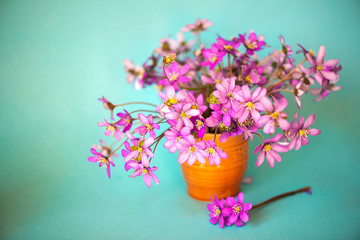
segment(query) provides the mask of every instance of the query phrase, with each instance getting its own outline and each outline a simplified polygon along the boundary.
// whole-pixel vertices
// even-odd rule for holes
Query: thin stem
[[[284,91],[287,92],[294,93],[293,90],[285,89],[274,89],[276,90],[272,90],[272,91],[267,93],[267,95],[270,95],[276,92],[280,92]]]
[[[165,64],[163,64],[163,71],[168,81],[170,86],[172,86],[171,82],[166,73],[165,68]]]
[[[233,76],[232,67],[230,59],[230,55],[228,52],[228,65],[230,72],[230,77],[232,77]]]
[[[154,107],[158,107],[155,105],[150,103],[144,102],[131,102],[127,103],[115,105],[115,107],[123,106],[127,105],[136,104],[140,104],[149,105]]]
[[[285,76],[279,81],[272,84],[267,88],[269,92],[270,91],[275,87],[275,86],[284,82],[289,79],[290,79],[291,75],[308,59],[304,58],[300,63]]]
[[[218,125],[215,130],[214,138],[214,142],[216,142],[216,137],[218,130]]]
[[[297,189],[299,190],[292,191],[278,195],[265,201],[260,203],[253,206],[252,207],[251,211],[262,206],[274,201],[284,198],[288,196],[290,196],[299,193],[303,192],[307,192],[310,191],[310,186],[308,186],[303,188]]]
[[[181,85],[179,84],[181,83],[178,83],[180,88],[188,90],[198,90],[203,89],[208,87],[205,85],[203,85],[199,87],[185,87]]]
[[[251,133],[256,135],[261,138],[263,142],[265,141],[263,137],[259,134],[255,132],[251,132]]]
[[[109,157],[115,153],[116,151],[120,149],[120,147],[122,147],[124,143],[129,139],[127,137],[126,140],[118,147],[113,151],[110,153],[108,157]]]
[[[275,53],[274,53],[271,55],[265,58],[259,63],[256,65],[259,66],[265,63],[269,60],[276,56],[277,55],[283,52],[282,50],[280,51],[279,51]]]

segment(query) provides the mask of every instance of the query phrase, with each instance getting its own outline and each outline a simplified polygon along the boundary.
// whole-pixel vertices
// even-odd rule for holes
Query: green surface
[[[360,5],[358,1],[223,1],[200,1],[139,1],[135,3],[116,1],[0,1],[0,95],[1,113],[0,228],[0,239],[254,239],[359,239],[360,208],[358,136],[359,106],[359,69]],[[322,130],[322,135],[310,138],[310,144],[299,151],[283,154],[283,161],[271,170],[267,164],[255,169],[255,156],[251,154],[248,174],[254,175],[254,183],[243,187],[246,201],[257,203],[277,194],[309,185],[313,187],[313,196],[302,194],[282,200],[250,214],[250,222],[243,228],[230,227],[222,230],[208,222],[208,214],[205,203],[193,200],[187,196],[176,156],[160,148],[157,154],[159,185],[150,189],[146,188],[141,179],[129,179],[123,168],[123,160],[119,159],[109,181],[104,170],[87,161],[90,146],[103,137],[103,131],[96,123],[109,115],[96,99],[104,95],[117,103],[133,100],[158,101],[153,87],[142,91],[135,91],[132,86],[126,84],[122,61],[128,57],[140,65],[158,44],[160,38],[175,33],[183,26],[194,21],[198,17],[207,18],[216,23],[203,38],[208,44],[215,40],[216,32],[226,37],[253,30],[266,36],[267,43],[279,48],[278,36],[283,34],[287,43],[295,48],[297,42],[317,51],[323,43],[327,49],[327,59],[340,58],[343,66],[340,84],[345,88],[316,105],[310,96],[304,100],[301,114],[315,113],[317,118],[314,126]],[[252,151],[257,144],[251,144]],[[295,110],[293,102],[290,107]]]

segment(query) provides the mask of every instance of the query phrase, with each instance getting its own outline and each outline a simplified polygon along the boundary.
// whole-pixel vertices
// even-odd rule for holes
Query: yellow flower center
[[[231,49],[232,51],[232,46],[228,45],[225,45],[224,47],[225,49],[230,51]]]
[[[213,55],[212,60],[214,63],[217,59],[217,57],[215,56],[214,57]]]
[[[275,112],[273,113],[271,113],[270,116],[271,118],[275,119],[279,118],[280,114],[281,113]]]
[[[167,57],[166,60],[167,63],[171,63],[171,61],[172,61],[170,57]]]
[[[250,111],[254,108],[255,108],[255,105],[251,102],[249,102],[245,104]]]
[[[168,101],[171,103],[169,104],[175,104],[179,102],[174,98],[170,98]]]
[[[195,147],[190,147],[190,151],[193,152],[195,152]]]
[[[148,124],[145,124],[143,125],[147,127],[147,130],[151,130],[152,128],[152,126]]]
[[[304,136],[305,135],[306,136],[307,135],[307,131],[302,129],[300,130],[299,131],[300,136]]]
[[[215,151],[216,150],[212,147],[208,149],[209,153],[214,153]]]
[[[324,70],[323,69],[322,65],[318,65],[317,68],[318,71]]]
[[[147,169],[143,169],[142,172],[143,174],[147,174],[148,172],[148,170]]]
[[[231,92],[227,94],[227,96],[229,99],[233,99],[233,93]]]
[[[251,79],[250,75],[247,75],[245,79],[246,82],[252,83],[252,79]]]
[[[108,125],[107,130],[111,130],[113,133],[115,131],[115,127],[113,126],[109,126]]]
[[[132,121],[130,119],[126,119],[126,122],[129,123]]]
[[[251,43],[249,43],[248,46],[248,48],[253,49],[254,47],[255,46]]]
[[[199,119],[196,123],[197,127],[202,127],[203,126],[203,122],[200,120]]]
[[[199,108],[195,105],[192,105],[191,109],[197,109]]]
[[[309,51],[308,51],[311,56],[314,57],[315,57],[314,51],[310,49]]]
[[[142,153],[141,152],[144,150],[140,147],[138,147],[138,152]]]
[[[219,215],[221,212],[219,208],[217,208],[215,212],[217,214],[215,215]]]
[[[217,79],[215,82],[220,84],[221,82],[221,81]]]
[[[100,158],[100,162],[107,164],[105,163],[107,163],[107,159],[105,158]]]
[[[178,79],[177,78],[177,75],[175,74],[173,75],[172,75],[171,79],[174,80]]]
[[[180,115],[182,118],[186,118],[184,117],[188,118],[191,116],[187,116],[185,112],[183,110]]]
[[[271,149],[271,145],[268,144],[264,146],[265,151],[270,151]]]

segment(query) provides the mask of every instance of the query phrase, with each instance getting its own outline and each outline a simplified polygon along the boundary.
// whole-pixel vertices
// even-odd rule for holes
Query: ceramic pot
[[[192,165],[190,167],[186,162],[181,165],[182,172],[187,186],[187,191],[190,196],[198,200],[207,201],[216,194],[219,199],[237,195],[241,189],[241,184],[246,172],[248,161],[248,140],[243,140],[243,136],[230,137],[224,144],[219,141],[219,133],[215,139],[217,146],[226,151],[228,158],[226,159],[221,159],[220,165],[210,165],[207,160],[206,164],[202,164],[197,161]],[[214,134],[205,134],[202,140],[209,140],[214,139]]]

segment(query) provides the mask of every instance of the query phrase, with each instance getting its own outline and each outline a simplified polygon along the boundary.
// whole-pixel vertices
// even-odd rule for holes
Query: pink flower
[[[200,110],[200,115],[204,113],[206,111],[207,107],[208,106],[204,105],[204,99],[203,94],[200,94],[196,97],[195,97],[193,92],[189,92],[186,98],[185,97],[185,101],[192,104],[191,109],[196,109]]]
[[[288,151],[288,148],[280,144],[284,144],[279,142],[282,138],[282,134],[279,134],[274,137],[268,140],[266,140],[259,146],[255,149],[254,154],[260,153],[259,154],[256,163],[256,167],[259,167],[264,161],[266,155],[266,157],[268,162],[271,168],[273,168],[275,163],[274,161],[281,162],[281,157],[278,153],[278,152],[283,153]]]
[[[177,62],[173,62],[170,67],[171,68],[165,68],[165,71],[166,72],[162,74],[165,76],[165,73],[169,79],[165,78],[159,81],[158,85],[169,85],[169,81],[170,79],[171,84],[177,92],[178,88],[178,82],[185,83],[189,82],[190,80],[190,78],[186,76],[184,76],[189,70],[190,69],[190,65],[188,64],[186,64],[183,66],[181,68]]]
[[[163,146],[168,149],[170,153],[173,153],[177,151],[176,143],[181,139],[185,139],[189,136],[191,131],[189,127],[184,127],[182,122],[178,122],[176,126],[172,128],[171,128],[167,131],[165,131],[165,137],[167,141],[165,142]]]
[[[106,166],[107,170],[107,173],[109,178],[111,177],[110,172],[110,166],[111,164],[114,168],[115,166],[115,164],[113,163],[111,158],[106,157],[102,154],[97,152],[94,148],[91,148],[91,153],[95,155],[88,158],[88,161],[91,162],[99,162],[99,167]]]
[[[290,136],[291,141],[289,145],[289,150],[295,148],[295,150],[299,150],[302,144],[303,145],[307,145],[308,143],[308,135],[314,136],[319,135],[321,131],[317,129],[309,129],[310,126],[314,123],[315,119],[315,115],[311,114],[308,119],[304,122],[304,117],[301,117],[298,122],[299,123],[293,123],[292,128],[289,133],[289,138]]]
[[[267,89],[258,87],[251,93],[250,89],[248,85],[244,85],[241,89],[242,90],[239,94],[239,99],[241,103],[240,108],[238,115],[238,120],[239,122],[243,122],[247,119],[250,114],[252,118],[256,123],[260,119],[260,115],[259,111],[263,111],[264,107],[260,101],[260,99],[266,95],[266,90]]]
[[[241,90],[240,86],[236,85],[235,84],[236,77],[231,77],[233,78],[228,78],[224,79],[221,83],[216,83],[216,88],[217,90],[213,92],[213,94],[223,106],[223,108],[230,109],[231,107],[234,111],[238,111],[239,102],[241,98],[240,94]]]
[[[282,111],[285,109],[288,104],[287,100],[285,98],[281,98],[279,101],[274,98],[273,97],[274,107],[271,101],[266,97],[264,97],[260,99],[261,102],[264,106],[266,110],[266,115],[261,116],[259,120],[259,126],[261,126],[265,125],[263,130],[265,134],[270,134],[270,135],[275,133],[275,128],[277,123],[281,129],[285,131],[287,131],[290,129],[290,125],[288,121],[284,120],[288,118],[287,114]]]
[[[252,209],[252,204],[250,203],[243,203],[244,199],[244,195],[241,191],[237,196],[236,200],[232,197],[227,197],[226,202],[229,207],[225,207],[222,212],[224,216],[229,216],[227,225],[230,225],[235,223],[236,226],[243,226],[243,222],[248,222],[249,220],[249,216],[248,211]]]
[[[118,113],[117,116],[120,117],[120,120],[117,121],[117,124],[124,127],[123,132],[125,132],[131,129],[133,122],[133,120],[130,114],[125,110],[123,111],[126,113]]]
[[[225,151],[218,147],[214,141],[212,140],[210,140],[205,142],[206,146],[205,152],[206,150],[208,160],[210,165],[216,164],[214,165],[219,165],[221,161],[221,158],[227,159],[227,155]]]
[[[135,128],[134,132],[144,136],[149,132],[151,137],[154,138],[156,138],[156,134],[154,130],[155,129],[160,129],[160,127],[157,123],[153,123],[153,118],[151,113],[148,117],[146,117],[141,113],[138,114],[139,119],[143,124],[143,125],[136,128]]]
[[[314,77],[317,82],[321,85],[323,81],[324,78],[329,80],[332,81],[337,81],[339,78],[337,71],[335,71],[340,60],[334,59],[328,60],[324,63],[324,59],[326,55],[326,48],[322,45],[319,50],[317,58],[315,59],[314,55],[310,54],[309,52],[305,54],[306,57],[308,61],[308,62],[313,66],[308,69],[309,72],[314,73],[315,73]]]
[[[144,166],[148,166],[149,165],[149,161],[148,157],[153,158],[154,158],[154,155],[150,148],[150,147],[154,142],[154,138],[150,137],[146,139],[140,138],[140,140],[136,142],[136,146],[135,144],[129,148],[131,151],[129,154],[125,155],[125,157],[124,161],[127,162],[131,160],[133,160],[140,163],[141,162]]]
[[[115,123],[108,123],[106,119],[105,120],[104,118],[105,122],[98,122],[98,126],[103,127],[105,126],[106,128],[105,135],[108,136],[112,134],[114,135],[117,141],[121,141],[119,140],[124,137],[124,135],[123,133]]]
[[[204,135],[206,130],[206,123],[204,118],[200,115],[192,118],[191,119],[194,125],[194,127],[193,131],[198,134],[197,135],[198,138],[203,138]]]
[[[188,24],[184,27],[183,27],[181,31],[184,32],[186,32],[190,31],[195,35],[201,34],[199,33],[202,31],[206,31],[208,27],[212,26],[214,24],[206,19],[199,19],[201,18],[197,19],[195,23],[193,24]]]
[[[201,66],[210,66],[209,70],[212,70],[217,64],[221,62],[223,58],[226,54],[226,52],[222,51],[218,48],[221,48],[216,44],[212,44],[211,48],[209,49],[204,49],[202,52],[202,54],[206,60],[206,61],[200,63]]]
[[[249,34],[249,36],[247,40],[246,38],[246,34],[242,35],[239,35],[239,40],[243,43],[247,50],[247,53],[251,55],[253,55],[255,51],[257,51],[261,50],[263,45],[265,44],[263,35],[260,35],[259,37],[251,30]]]
[[[161,115],[164,115],[166,113],[171,112],[172,107],[174,104],[178,104],[179,102],[183,100],[187,97],[187,93],[186,90],[181,90],[177,93],[175,92],[175,88],[172,86],[166,86],[165,89],[165,93],[163,92],[159,92],[158,94],[164,101],[163,103],[157,106],[156,111],[159,111]]]
[[[158,178],[153,172],[158,170],[157,166],[156,168],[155,166],[150,168],[148,164],[146,162],[145,164],[143,163],[141,164],[137,162],[133,161],[132,161],[127,162],[127,163],[129,167],[134,169],[134,173],[128,177],[134,178],[132,177],[136,177],[142,175],[144,176],[143,179],[146,186],[150,188],[151,186],[151,180],[152,178],[156,185],[160,184],[159,183],[159,179]]]
[[[210,215],[210,223],[214,224],[215,226],[218,221],[219,221],[219,227],[222,228],[224,227],[224,223],[225,221],[224,217],[222,213],[222,210],[224,207],[225,200],[223,199],[222,198],[220,202],[215,194],[214,199],[213,199],[210,197],[212,204],[208,204],[207,207],[210,212],[209,217]]]
[[[198,109],[192,109],[192,104],[190,103],[184,103],[182,104],[177,104],[173,106],[175,110],[175,112],[166,113],[165,116],[168,119],[173,120],[171,119],[176,119],[177,121],[181,121],[183,122],[185,126],[187,126],[191,129],[193,129],[194,126],[190,119],[188,118],[200,115],[200,110]]]
[[[193,165],[197,159],[200,163],[205,164],[206,160],[205,158],[207,154],[204,149],[205,149],[205,142],[203,141],[195,142],[195,138],[191,135],[189,135],[186,140],[181,138],[178,142],[177,146],[181,153],[180,154],[178,160],[179,163],[182,164],[187,161],[188,165]]]
[[[218,35],[217,42],[217,43],[221,50],[227,53],[235,54],[235,49],[239,47],[241,43],[240,41],[232,41],[226,40],[219,36]]]
[[[205,83],[212,84],[221,83],[224,78],[223,72],[221,71],[217,71],[213,69],[208,71],[210,72],[209,73],[210,77],[206,75],[201,75],[200,79]]]

